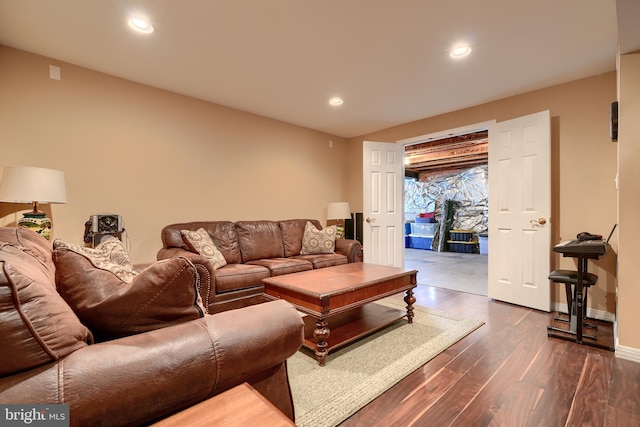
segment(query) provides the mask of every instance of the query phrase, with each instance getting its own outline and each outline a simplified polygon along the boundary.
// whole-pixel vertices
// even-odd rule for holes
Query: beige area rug
[[[415,309],[414,324],[408,324],[405,319],[385,329],[329,354],[325,366],[321,368],[309,354],[299,351],[288,360],[288,368],[295,409],[295,422],[298,427],[321,427],[336,426],[404,378],[450,346],[482,325],[481,321],[462,318],[458,316],[414,305]],[[394,306],[403,309],[406,305],[400,300],[386,299],[375,303]]]

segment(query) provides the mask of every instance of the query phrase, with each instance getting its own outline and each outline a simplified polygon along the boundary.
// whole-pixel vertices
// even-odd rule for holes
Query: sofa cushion
[[[321,229],[316,228],[312,223],[308,222],[305,227],[300,254],[302,255],[317,254],[327,254],[334,253],[335,249],[336,230],[337,228],[335,225]]]
[[[46,266],[41,257],[45,252],[40,250],[48,245],[46,239],[32,231],[24,230],[39,238],[22,240],[28,246],[21,246],[6,242],[0,242],[0,321],[2,328],[0,335],[0,376],[6,375],[39,366],[61,358],[85,346],[93,340],[92,335],[56,291],[53,279],[55,273]],[[19,230],[16,235],[23,234]]]
[[[282,236],[278,223],[273,221],[240,221],[235,223],[238,232],[238,236],[242,257],[242,262],[244,263],[255,260],[273,258],[284,257],[284,250]]]
[[[313,265],[310,261],[302,259],[286,258],[270,258],[268,259],[256,260],[248,262],[247,264],[261,265],[269,269],[270,273],[270,276],[274,276],[305,271],[313,269]]]
[[[185,258],[179,257],[156,262],[135,275],[130,283],[126,283],[110,271],[95,267],[84,254],[76,252],[65,246],[57,246],[54,250],[54,260],[56,267],[56,281],[59,293],[73,309],[84,323],[103,338],[111,338],[135,334],[202,317],[206,311],[199,292],[199,277],[193,264]]]
[[[188,230],[181,230],[181,233],[192,249],[198,253],[208,258],[214,270],[215,270],[227,264],[225,258],[212,241],[211,237],[204,228],[200,228],[196,231]]]
[[[250,264],[227,264],[227,265],[215,271],[215,289],[216,293],[221,293],[255,287],[262,286],[262,279],[270,277],[269,269],[263,266]]]
[[[290,257],[299,255],[302,247],[302,242],[305,229],[307,223],[310,222],[319,229],[322,227],[318,220],[311,219],[291,219],[278,222],[281,231],[285,253],[285,257]]]
[[[332,254],[323,254],[301,255],[294,257],[295,259],[304,260],[311,263],[314,269],[322,268],[346,264],[348,263],[348,259],[345,255],[334,253]]]
[[[237,229],[234,223],[229,221],[196,221],[198,222],[180,223],[166,226],[162,229],[161,236],[164,248],[181,248],[189,251],[193,251],[182,235],[181,230],[190,230],[195,231],[201,228],[205,229],[211,237],[213,242],[217,248],[222,254],[228,264],[238,263],[242,263],[242,257],[239,246]]]
[[[52,250],[51,243],[41,235],[25,227],[0,227],[0,242],[6,242],[11,243],[26,249],[30,255],[42,263],[46,270],[45,273],[49,274],[51,278],[51,283],[54,283],[55,267],[52,258]]]

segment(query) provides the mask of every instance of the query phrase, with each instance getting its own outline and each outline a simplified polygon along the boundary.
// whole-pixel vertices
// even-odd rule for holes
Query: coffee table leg
[[[414,311],[413,305],[416,301],[416,297],[415,299],[412,289],[408,289],[406,292],[406,296],[404,298],[405,303],[407,304],[406,309],[407,307],[407,315],[408,323],[413,323]]]
[[[328,322],[324,319],[318,319],[316,322],[316,329],[312,332],[316,340],[316,349],[315,354],[317,359],[320,366],[324,366],[327,354],[326,348],[327,346],[327,340],[330,334],[330,330],[328,327]]]

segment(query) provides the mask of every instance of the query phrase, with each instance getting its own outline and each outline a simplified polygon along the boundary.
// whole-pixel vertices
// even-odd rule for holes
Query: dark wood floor
[[[419,285],[416,294],[419,304],[425,306],[485,321],[485,325],[457,343],[413,373],[341,424],[342,427],[359,426],[506,426],[510,427],[529,426],[640,426],[640,364],[616,358],[613,352],[547,337],[550,314],[491,300],[485,297]],[[611,339],[611,334],[601,327],[606,337],[602,340]]]

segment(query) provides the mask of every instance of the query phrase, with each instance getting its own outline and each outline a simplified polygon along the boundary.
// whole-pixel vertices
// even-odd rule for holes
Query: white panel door
[[[550,227],[551,198],[550,191],[550,118],[549,110],[496,124],[489,130],[489,274],[488,293],[490,298],[545,311],[550,311],[549,267],[551,246]]]
[[[403,158],[404,148],[401,144],[374,142],[365,141],[363,151],[363,242],[364,262],[399,267],[404,267],[404,167]]]

